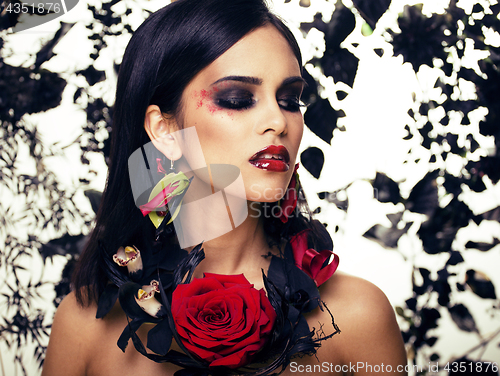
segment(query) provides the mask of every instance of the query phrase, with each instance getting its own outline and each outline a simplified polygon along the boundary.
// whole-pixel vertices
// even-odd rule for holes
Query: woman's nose
[[[262,134],[269,132],[274,133],[278,135],[282,135],[286,134],[288,125],[287,123],[287,119],[282,109],[275,98],[266,102],[261,108],[262,109],[260,118],[257,125],[257,133]]]

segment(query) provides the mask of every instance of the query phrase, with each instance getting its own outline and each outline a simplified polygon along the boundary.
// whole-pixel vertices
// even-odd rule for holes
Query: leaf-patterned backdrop
[[[495,288],[500,284],[500,166],[500,4],[495,0],[427,0],[420,4],[404,0],[274,0],[273,8],[288,21],[301,46],[306,64],[304,74],[309,84],[304,93],[306,128],[300,154],[300,174],[311,209],[327,226],[341,260],[340,270],[364,277],[384,289],[395,308],[407,349],[409,363],[423,367],[421,374],[433,374],[429,366],[459,359],[477,368],[480,362],[500,362],[500,307]],[[60,18],[21,32],[15,28],[40,15],[7,13],[7,6],[15,0],[2,2],[0,10],[0,270],[0,375],[40,374],[54,310],[70,288],[70,274],[91,229],[105,180],[115,83],[122,53],[132,32],[151,13],[167,1],[97,0],[80,1],[75,8]]]

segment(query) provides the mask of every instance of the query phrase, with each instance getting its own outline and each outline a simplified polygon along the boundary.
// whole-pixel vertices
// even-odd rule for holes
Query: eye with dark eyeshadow
[[[251,107],[255,102],[253,94],[248,91],[244,90],[228,90],[217,93],[214,99],[215,104],[223,108],[237,110],[242,110]]]
[[[295,113],[300,111],[301,107],[305,106],[301,100],[301,96],[304,85],[302,81],[298,81],[287,85],[286,85],[278,90],[276,97],[277,102],[282,109],[286,111]]]
[[[299,112],[301,107],[305,107],[305,104],[302,103],[298,96],[285,96],[287,97],[278,98],[278,103],[282,109],[283,109],[290,112]]]

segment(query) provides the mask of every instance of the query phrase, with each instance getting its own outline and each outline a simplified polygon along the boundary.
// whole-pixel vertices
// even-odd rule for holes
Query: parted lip
[[[256,153],[248,160],[252,161],[263,160],[268,160],[270,159],[283,161],[284,163],[289,164],[290,158],[287,148],[282,145],[269,145]]]

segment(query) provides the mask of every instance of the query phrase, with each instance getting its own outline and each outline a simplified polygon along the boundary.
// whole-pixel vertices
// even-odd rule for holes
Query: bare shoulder
[[[384,293],[375,285],[363,279],[338,272],[320,287],[321,297],[332,314],[341,332],[326,342],[324,351],[340,353],[341,362],[345,365],[363,365],[363,369],[357,366],[354,368],[350,367],[346,374],[364,375],[374,372],[380,373],[405,374],[406,356],[400,330],[396,320],[394,310]],[[327,318],[327,312],[318,313],[323,321]],[[374,369],[375,365],[380,368]]]
[[[337,311],[348,311],[350,316],[355,315],[362,319],[369,314],[371,322],[376,316],[380,319],[383,320],[394,315],[394,311],[387,298],[383,292],[374,284],[364,279],[343,273],[338,272],[320,287],[321,298],[326,303],[336,307]]]
[[[42,376],[47,375],[63,375],[67,376],[76,375],[85,375],[90,345],[94,340],[97,329],[95,316],[96,308],[94,304],[84,308],[78,304],[74,293],[71,293],[63,299],[56,312],[52,326],[49,343],[43,369]]]

